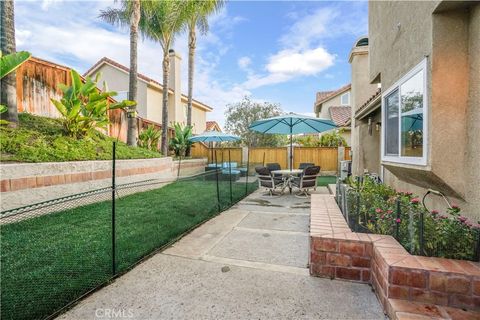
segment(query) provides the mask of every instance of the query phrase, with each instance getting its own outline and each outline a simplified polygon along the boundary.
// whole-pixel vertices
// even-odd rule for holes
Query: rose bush
[[[349,220],[361,226],[369,232],[377,234],[393,235],[410,253],[457,259],[474,260],[476,256],[476,250],[480,233],[480,227],[479,222],[473,222],[461,214],[461,209],[454,204],[442,214],[436,210],[429,212],[425,209],[418,197],[407,191],[396,190],[386,185],[375,182],[372,178],[367,177],[349,182],[353,190],[348,198],[350,215]],[[423,254],[420,250],[420,221],[423,213]]]

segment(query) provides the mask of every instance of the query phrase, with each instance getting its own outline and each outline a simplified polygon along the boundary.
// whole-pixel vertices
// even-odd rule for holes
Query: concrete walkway
[[[383,311],[368,285],[310,277],[308,271],[309,240],[308,236],[310,204],[308,199],[299,199],[290,195],[274,198],[262,196],[261,191],[257,191],[232,208],[193,231],[170,248],[146,261],[110,285],[87,298],[59,319],[109,319],[113,318],[146,319],[351,319],[384,319]],[[327,193],[327,188],[320,188],[317,192]]]

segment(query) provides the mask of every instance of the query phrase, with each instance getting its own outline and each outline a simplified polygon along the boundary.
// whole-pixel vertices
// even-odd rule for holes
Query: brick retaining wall
[[[393,319],[397,318],[395,306],[397,300],[404,300],[449,307],[473,310],[480,310],[480,264],[468,261],[428,257],[415,256],[411,255],[391,236],[357,233],[351,232],[332,195],[312,195],[311,208],[311,234],[310,271],[311,275],[367,283],[371,283],[380,301],[388,315]]]
[[[0,164],[0,174],[1,210],[6,210],[39,202],[109,186],[111,183],[112,167],[112,161],[77,161],[73,162],[39,163]],[[127,183],[151,179],[172,179],[177,175],[178,161],[173,161],[171,157],[146,159],[117,160],[116,171],[117,183]],[[206,159],[182,160],[180,173],[182,176],[195,174],[204,171]]]

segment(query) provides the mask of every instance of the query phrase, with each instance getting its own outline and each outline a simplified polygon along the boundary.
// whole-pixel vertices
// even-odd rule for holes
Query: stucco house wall
[[[360,120],[355,118],[355,114],[367,99],[373,95],[378,89],[378,84],[370,84],[369,61],[369,45],[358,46],[359,41],[366,37],[362,37],[356,41],[350,53],[349,61],[351,65],[351,96],[350,100],[352,108],[351,129],[352,174],[357,175],[362,175],[366,169],[370,173],[375,173],[380,174],[380,132],[376,130],[375,123],[380,122],[380,114],[378,111],[373,115],[369,115],[372,119],[373,126],[372,135],[369,134],[368,125],[368,118]]]
[[[477,167],[480,161],[478,125],[479,111],[479,65],[478,54],[472,54],[479,46],[479,3],[462,1],[454,2],[441,1],[417,2],[413,11],[409,2],[383,2],[369,1],[370,77],[371,82],[381,82],[383,91],[391,87],[394,83],[425,58],[427,59],[427,90],[425,94],[428,101],[426,106],[428,111],[427,165],[409,165],[383,161],[385,182],[397,188],[409,190],[422,196],[429,187],[443,192],[464,209],[466,215],[480,218],[480,194],[478,186],[479,176]],[[441,199],[431,197],[430,206],[441,209],[444,205]]]
[[[101,73],[98,84],[102,87],[104,81],[106,82],[109,90],[118,91],[116,92],[124,91],[128,91],[129,87],[129,75],[118,71],[116,68],[107,64],[103,64],[96,73]],[[137,111],[140,117],[148,118],[147,107],[147,84],[143,81],[138,81],[137,106]],[[157,120],[151,119],[153,121]]]

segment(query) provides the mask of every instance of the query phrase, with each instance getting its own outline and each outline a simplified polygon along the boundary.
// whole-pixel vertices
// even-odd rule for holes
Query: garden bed
[[[311,230],[310,273],[315,276],[354,281],[371,284],[385,311],[393,320],[399,318],[398,312],[408,313],[406,319],[412,319],[419,315],[426,315],[433,310],[444,317],[464,312],[463,318],[467,319],[469,315],[473,319],[479,316],[480,304],[480,264],[468,261],[410,255],[392,236],[352,232],[348,226],[332,195],[312,195],[311,216]],[[422,303],[407,312],[402,306],[406,305],[400,301]],[[466,312],[459,309],[471,310]]]
[[[478,261],[480,257],[480,226],[478,222],[474,222],[462,215],[460,208],[454,204],[444,212],[439,212],[435,210],[429,211],[424,207],[420,198],[407,191],[398,191],[386,185],[377,182],[369,176],[358,179],[354,182],[350,181],[350,185],[344,184],[337,184],[336,199],[348,224],[353,231],[376,234],[389,235],[395,238],[409,253],[423,256],[427,256]]]
[[[110,160],[112,157],[112,142],[117,140],[97,132],[79,139],[66,136],[59,120],[37,116],[25,113],[19,113],[19,127],[15,129],[4,126],[0,126],[0,149],[2,162],[56,162],[86,160]],[[117,142],[116,153],[117,159],[134,159],[157,158],[161,157],[160,153],[142,148],[129,146],[121,142]]]

